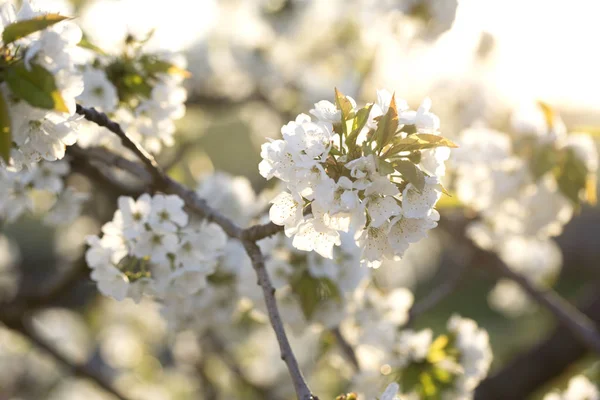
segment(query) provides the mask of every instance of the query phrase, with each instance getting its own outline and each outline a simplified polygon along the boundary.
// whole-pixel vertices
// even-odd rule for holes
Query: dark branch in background
[[[413,305],[409,311],[409,318],[405,325],[406,328],[413,323],[415,319],[432,309],[453,293],[454,293],[463,281],[465,270],[469,267],[469,263],[464,262],[464,259],[462,263],[457,263],[453,266],[450,276],[443,280],[443,282],[436,287],[424,298]]]
[[[531,282],[521,275],[515,272],[504,264],[505,263],[489,263],[501,276],[515,281],[530,296],[539,304],[553,314],[559,323],[567,328],[582,343],[591,350],[600,356],[600,336],[594,322],[568,302],[552,289],[542,289],[534,287]]]
[[[58,350],[54,348],[35,333],[33,329],[28,326],[24,323],[22,318],[18,318],[10,320],[4,320],[5,316],[0,316],[1,321],[8,327],[13,330],[18,332],[27,338],[33,344],[37,347],[45,351],[74,375],[94,382],[105,391],[111,394],[120,400],[127,400],[129,399],[117,391],[112,384],[89,365],[76,363],[63,356]]]
[[[237,362],[232,354],[228,350],[217,334],[209,330],[205,336],[208,342],[216,353],[242,386],[251,390],[259,398],[263,400],[274,399],[275,397],[267,387],[260,386],[252,382],[246,375]]]
[[[82,257],[74,262],[70,269],[51,282],[41,289],[41,293],[33,295],[25,294],[20,295],[16,298],[8,303],[0,304],[0,318],[4,321],[14,321],[18,320],[25,314],[38,308],[50,306],[54,304],[66,293],[84,277],[88,275],[88,269],[84,258]]]
[[[317,399],[311,392],[301,372],[286,335],[274,295],[275,291],[271,284],[270,279],[264,265],[264,259],[255,241],[267,236],[263,230],[256,231],[244,230],[230,220],[213,209],[193,191],[173,180],[163,171],[151,154],[131,140],[116,122],[112,121],[103,113],[77,105],[77,113],[82,115],[88,120],[108,129],[119,137],[124,147],[130,150],[143,163],[145,171],[150,175],[153,187],[157,190],[177,195],[183,199],[188,208],[200,216],[219,225],[230,237],[240,239],[249,255],[258,278],[258,282],[262,289],[270,320],[278,341],[282,358],[285,362],[293,382],[297,397],[301,400]],[[137,164],[130,165],[120,157],[113,157],[115,163],[109,164],[127,170],[137,176],[139,171]],[[107,151],[96,154],[97,159],[111,153]],[[272,234],[283,229],[279,227],[278,231],[266,232]]]
[[[476,390],[474,400],[489,400],[522,399],[526,398],[534,392],[541,386],[566,371],[570,365],[584,357],[588,353],[588,349],[566,326],[560,325],[545,339],[530,349],[521,353],[503,367],[494,375],[484,380]],[[584,301],[581,310],[596,323],[600,325],[600,299],[597,288],[595,286],[592,300]]]
[[[204,400],[216,400],[219,398],[217,389],[206,372],[207,367],[204,361],[204,353],[199,361],[198,360],[195,366],[196,373],[200,379],[200,383]]]
[[[499,258],[497,254],[480,249],[473,244],[475,248],[474,257],[484,260],[483,265],[491,270],[501,277],[509,279],[515,282],[535,301],[541,306],[552,314],[558,322],[566,328],[583,344],[591,350],[600,355],[600,334],[596,328],[595,324],[584,314],[579,311],[564,299],[560,295],[550,288],[539,288],[534,286],[530,281],[520,274],[511,269]],[[465,233],[465,225],[453,223],[448,220],[442,220],[440,226],[456,239],[470,242]]]
[[[352,346],[347,341],[340,331],[339,327],[332,329],[331,331],[335,337],[337,342],[346,358],[351,362],[357,372],[360,371],[360,365],[357,358],[356,354]]]

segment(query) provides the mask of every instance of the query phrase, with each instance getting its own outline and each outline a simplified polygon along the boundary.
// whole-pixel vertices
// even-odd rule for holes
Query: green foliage
[[[64,20],[69,19],[68,17],[57,14],[47,14],[41,15],[28,20],[19,21],[11,24],[5,27],[2,33],[2,39],[5,46],[15,41],[31,34],[42,30]]]
[[[106,55],[106,53],[102,49],[91,42],[87,36],[87,35],[83,34],[81,41],[78,44],[78,46],[95,52],[101,55]]]
[[[398,115],[397,108],[395,100],[395,96],[393,94],[387,113],[379,119],[378,123],[377,128],[373,137],[377,144],[377,148],[380,152],[394,137],[398,128]]]
[[[163,73],[173,75],[180,75],[188,79],[191,75],[188,71],[166,61],[162,60],[155,56],[149,55],[143,55],[140,60],[142,67],[148,75],[154,75],[159,73]]]
[[[354,119],[353,119],[351,132],[347,135],[346,140],[346,144],[348,148],[349,154],[354,155],[358,149],[356,145],[356,141],[360,133],[366,124],[373,105],[371,104],[358,110]]]
[[[69,112],[69,111],[58,89],[53,75],[48,71],[42,67],[33,63],[29,69],[22,63],[17,63],[9,66],[3,73],[3,77],[14,95],[18,98],[24,100],[35,107],[63,112]]]
[[[394,160],[391,164],[395,170],[401,174],[403,178],[415,186],[415,187],[419,192],[423,190],[425,186],[425,174],[414,164],[410,161],[400,159],[402,160]]]
[[[302,311],[307,319],[311,318],[321,301],[327,299],[333,299],[339,301],[341,297],[338,288],[330,279],[324,278],[319,279],[312,277],[306,270],[292,282],[292,290],[299,299]]]
[[[10,150],[12,145],[11,124],[10,116],[8,110],[8,106],[4,97],[0,93],[0,155],[4,160],[7,164],[9,162]]]
[[[392,146],[386,153],[387,157],[403,152],[410,152],[430,149],[438,147],[444,147],[457,148],[458,146],[450,140],[441,136],[432,134],[411,134],[404,138],[396,137],[392,142]]]
[[[548,145],[534,150],[529,166],[535,180],[539,179],[541,177],[545,174],[553,169],[557,165],[558,159],[558,154],[553,145]]]
[[[446,368],[441,367],[439,364],[443,361],[456,361],[450,338],[446,335],[440,335],[434,340],[429,349],[427,357],[424,361],[417,363],[412,363],[405,368],[401,370],[399,382],[404,391],[409,392],[416,392],[421,399],[434,400],[440,399],[444,391],[451,388],[454,378],[453,373]]]
[[[580,204],[580,194],[582,190],[586,188],[588,171],[584,162],[576,156],[573,150],[567,149],[562,155],[557,168],[553,171],[560,190],[563,194],[577,206]]]

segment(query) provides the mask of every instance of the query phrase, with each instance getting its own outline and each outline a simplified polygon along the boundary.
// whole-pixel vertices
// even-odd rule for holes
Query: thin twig
[[[50,355],[70,371],[73,375],[93,381],[95,383],[105,391],[111,394],[120,400],[129,400],[113,386],[111,382],[102,376],[89,365],[76,363],[68,359],[57,350],[40,337],[30,328],[24,324],[22,318],[12,320],[1,320],[6,326],[20,333],[24,336],[28,338],[30,342]]]
[[[182,198],[187,206],[200,216],[219,225],[230,237],[242,240],[247,252],[251,259],[258,278],[258,282],[262,288],[269,316],[279,344],[282,356],[293,382],[297,397],[301,400],[318,399],[312,395],[301,372],[288,340],[279,312],[274,295],[275,291],[265,268],[262,253],[254,241],[267,236],[258,237],[262,234],[265,234],[264,230],[251,231],[242,229],[230,220],[212,208],[193,191],[173,180],[162,170],[154,158],[140,146],[131,140],[116,122],[110,120],[106,114],[77,105],[77,113],[82,115],[88,120],[108,129],[119,137],[123,145],[134,153],[142,162],[146,171],[151,175],[153,186],[162,191],[175,194]],[[135,175],[140,170],[136,163],[127,163],[117,156],[112,165],[126,169]]]
[[[317,399],[311,393],[300,370],[298,363],[292,350],[284,330],[280,314],[276,304],[275,296],[275,292],[264,264],[264,259],[261,251],[255,242],[247,240],[243,240],[243,244],[251,260],[258,278],[258,282],[262,289],[268,311],[270,321],[279,343],[282,359],[286,364],[292,378],[297,396],[301,400]]]
[[[334,327],[331,331],[335,337],[338,344],[346,357],[352,364],[358,373],[361,369],[356,354],[353,348],[340,331],[339,327]]]

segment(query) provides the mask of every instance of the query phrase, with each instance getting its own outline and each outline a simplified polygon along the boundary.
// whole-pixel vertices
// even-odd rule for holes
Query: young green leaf
[[[2,39],[5,46],[15,41],[31,34],[42,30],[59,22],[69,19],[69,17],[51,13],[34,17],[28,20],[19,21],[11,24],[5,27],[2,33]]]
[[[106,52],[97,46],[90,42],[89,38],[84,34],[82,38],[78,44],[78,46],[95,52],[101,55],[106,55]]]
[[[567,149],[563,157],[560,167],[555,169],[555,177],[561,192],[577,206],[580,204],[580,196],[581,190],[585,189],[587,185],[587,178],[588,172],[585,163],[577,157],[573,150]]]
[[[23,63],[10,65],[4,72],[4,78],[14,95],[19,98],[26,101],[32,106],[40,108],[54,110],[60,112],[69,112],[69,111],[58,89],[53,75],[48,71],[42,67],[36,64],[32,64],[30,69],[27,69]]]
[[[376,142],[378,146],[376,147],[380,150],[389,143],[391,142],[395,135],[398,128],[398,115],[397,108],[395,100],[395,96],[393,96],[391,101],[387,112],[379,121],[373,138]]]
[[[318,279],[314,278],[306,272],[292,283],[292,290],[298,297],[302,311],[307,319],[310,319],[316,310],[320,302],[324,299],[329,298],[340,299],[340,295],[339,290],[335,284],[330,280],[326,278]]]
[[[4,97],[0,93],[0,155],[4,160],[7,164],[9,162],[10,152],[12,146],[12,142],[11,125],[10,115],[8,111],[8,106]]]
[[[336,106],[341,111],[342,117],[342,125],[344,125],[344,122],[348,120],[351,113],[353,109],[352,103],[348,99],[348,98],[335,88],[335,92]],[[346,133],[348,132],[343,132]]]
[[[397,137],[393,139],[392,143],[393,145],[386,153],[387,156],[391,156],[398,153],[430,149],[438,147],[446,147],[455,148],[459,147],[455,143],[448,139],[438,135],[428,134],[413,134],[403,138]]]
[[[373,104],[370,104],[361,109],[357,111],[356,115],[353,121],[352,131],[348,135],[346,139],[346,144],[350,153],[352,153],[356,148],[356,141],[360,133],[366,124],[368,120]]]
[[[392,164],[394,169],[400,173],[404,179],[413,184],[418,191],[423,191],[425,184],[425,175],[416,165],[411,162],[407,160],[395,160]]]
[[[558,161],[558,154],[553,146],[551,145],[534,150],[533,155],[529,164],[530,169],[533,175],[535,180],[539,179],[542,176],[551,170],[557,165]]]
[[[191,73],[188,71],[173,64],[166,61],[154,58],[147,58],[143,60],[143,67],[147,73],[152,74],[163,73],[173,75],[179,75],[185,78],[191,77]]]

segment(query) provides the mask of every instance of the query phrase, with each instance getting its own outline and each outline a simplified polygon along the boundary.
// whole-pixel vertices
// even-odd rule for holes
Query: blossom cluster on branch
[[[444,162],[449,156],[449,147],[456,147],[453,143],[439,135],[439,119],[430,110],[430,100],[425,100],[417,111],[410,110],[407,103],[382,89],[376,102],[359,109],[354,100],[336,91],[336,104],[324,100],[317,103],[311,112],[316,120],[303,113],[280,129],[284,139],[271,141],[262,145],[260,172],[266,179],[277,178],[286,184],[287,190],[276,197],[270,210],[271,221],[285,227],[285,234],[293,239],[293,246],[299,250],[314,251],[327,258],[333,258],[333,247],[341,245],[340,232],[356,232],[355,239],[361,250],[361,261],[372,267],[378,267],[384,258],[401,257],[411,244],[424,238],[429,230],[437,226],[439,214],[434,208],[443,191],[439,178],[445,174]]]

